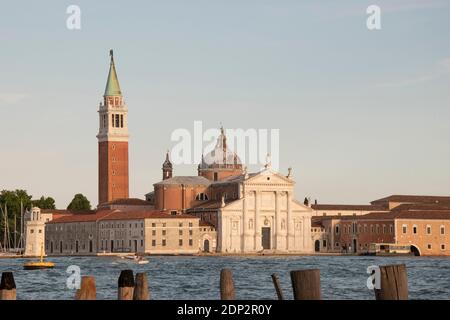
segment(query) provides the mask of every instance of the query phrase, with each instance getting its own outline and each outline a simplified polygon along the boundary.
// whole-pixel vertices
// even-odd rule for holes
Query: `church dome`
[[[210,152],[202,157],[202,161],[199,165],[199,169],[227,168],[242,168],[242,164],[240,159],[236,153],[230,150],[227,146],[225,133],[223,128],[221,128],[221,133],[218,138],[215,148]]]

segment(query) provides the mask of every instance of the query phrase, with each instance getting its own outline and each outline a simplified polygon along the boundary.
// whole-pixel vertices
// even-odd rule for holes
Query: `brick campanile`
[[[100,103],[99,110],[99,132],[97,136],[99,149],[98,204],[122,198],[129,198],[129,192],[128,153],[128,130],[127,119],[128,109],[124,102],[120,88],[113,56],[113,52],[111,49],[110,53],[111,61],[103,102]]]

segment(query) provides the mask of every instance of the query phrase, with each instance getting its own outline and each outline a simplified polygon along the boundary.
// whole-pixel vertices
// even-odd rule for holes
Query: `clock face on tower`
[[[127,116],[128,110],[123,100],[118,79],[112,50],[110,51],[111,59],[109,72],[103,100],[99,108],[99,132],[97,136],[99,148],[99,163],[98,204],[100,204],[114,200],[129,197],[128,153],[128,133]]]

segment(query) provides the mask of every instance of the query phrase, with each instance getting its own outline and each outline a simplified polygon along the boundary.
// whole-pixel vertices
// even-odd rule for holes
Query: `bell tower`
[[[113,54],[113,50],[110,50],[110,67],[107,82],[103,99],[99,106],[99,131],[97,136],[99,149],[98,204],[100,204],[117,199],[129,197],[128,147],[128,131],[127,118],[128,110],[123,99],[117,75]]]
[[[163,175],[163,180],[169,179],[172,178],[173,171],[173,167],[171,161],[170,163],[169,155],[169,151],[167,151],[165,160],[162,167]]]

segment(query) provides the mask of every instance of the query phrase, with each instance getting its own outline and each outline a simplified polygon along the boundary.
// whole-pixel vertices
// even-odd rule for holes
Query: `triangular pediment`
[[[296,183],[292,180],[279,173],[269,169],[266,169],[254,175],[248,179],[243,182],[246,184],[274,184],[293,185]]]

